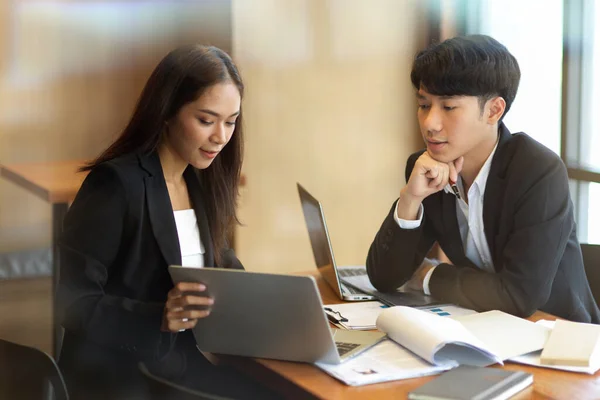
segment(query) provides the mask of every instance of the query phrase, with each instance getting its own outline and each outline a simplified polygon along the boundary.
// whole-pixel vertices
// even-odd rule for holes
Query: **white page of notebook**
[[[499,356],[504,360],[543,349],[551,330],[544,326],[497,310],[477,314],[455,317],[454,319],[460,322],[471,333],[487,345],[489,349]]]
[[[377,320],[377,327],[395,341],[431,363],[441,365],[456,357],[462,356],[461,362],[471,365],[487,365],[491,362],[483,363],[477,353],[481,351],[491,358],[495,358],[492,353],[482,341],[472,334],[459,322],[453,319],[441,317],[431,313],[408,307],[396,306],[381,312]],[[461,343],[466,347],[473,347],[480,350],[460,349]],[[447,347],[447,343],[456,343]]]

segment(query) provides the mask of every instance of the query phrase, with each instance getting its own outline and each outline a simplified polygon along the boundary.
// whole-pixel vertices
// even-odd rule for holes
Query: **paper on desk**
[[[332,376],[351,386],[357,386],[370,384],[437,374],[458,366],[457,362],[438,366],[432,365],[391,340],[385,340],[372,348],[341,364],[327,364],[317,363],[316,365]]]
[[[369,301],[367,302],[360,302],[326,305],[324,307],[326,313],[331,316],[330,322],[343,329],[363,330],[376,329],[376,321],[381,311],[389,307],[378,301]],[[421,310],[440,316],[457,317],[465,315],[476,314],[476,311],[452,305],[444,305],[440,306],[430,306],[418,308]],[[348,320],[347,322],[339,321],[342,317]]]
[[[507,361],[539,367],[561,370],[582,373],[586,373],[592,375],[596,373],[600,369],[600,365],[592,365],[589,367],[561,366],[559,365],[542,365],[540,361],[541,354],[542,350],[534,352],[528,354],[512,358]]]
[[[432,313],[405,306],[395,306],[387,309],[380,314],[377,321],[377,327],[381,331],[388,334],[388,337],[433,364],[440,365],[450,362],[476,366],[485,366],[496,363],[502,364],[502,359],[490,350],[486,344],[467,329],[456,319],[440,317]],[[482,314],[474,314],[478,316]]]
[[[559,365],[542,365],[540,361],[541,352],[542,350],[511,358],[509,361],[517,363],[540,367],[561,370],[573,372],[584,373],[592,375],[596,373],[600,369],[600,365],[592,365],[588,367],[561,366]],[[555,321],[545,320],[540,320],[535,323],[550,329],[554,329]]]
[[[367,302],[360,302],[339,304],[327,305],[324,306],[325,312],[334,318],[340,320],[342,317],[348,320],[347,322],[342,321],[334,322],[335,325],[339,325],[346,329],[363,330],[376,329],[375,323],[378,316],[381,311],[389,306],[377,301],[369,301]]]
[[[477,314],[477,312],[471,309],[464,308],[459,306],[449,304],[447,305],[437,305],[433,306],[417,307],[419,309],[423,311],[427,311],[440,316],[446,316],[450,318],[460,317],[466,315]]]
[[[535,351],[541,350],[549,337],[551,330],[543,325],[535,323],[497,310],[494,310],[472,315],[462,316],[455,318],[458,321],[474,335],[486,344],[495,354],[499,355],[502,360],[505,360]]]

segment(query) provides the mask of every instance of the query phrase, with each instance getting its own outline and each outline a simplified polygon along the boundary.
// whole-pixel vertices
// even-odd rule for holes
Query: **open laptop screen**
[[[326,225],[325,224],[321,206],[319,202],[299,184],[297,184],[304,216],[309,234],[309,237],[315,261],[320,273],[333,289],[338,292],[337,294],[341,297],[339,285],[334,269],[335,263]]]

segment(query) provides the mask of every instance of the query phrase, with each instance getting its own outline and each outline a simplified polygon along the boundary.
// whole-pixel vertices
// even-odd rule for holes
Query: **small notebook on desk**
[[[574,322],[561,320],[557,320],[546,344],[545,345],[540,357],[540,363],[544,365],[555,365],[581,367],[591,367],[599,364],[600,352],[600,325]]]
[[[529,386],[533,383],[533,375],[522,371],[511,371],[494,368],[467,367],[463,366],[445,373],[413,391],[409,393],[408,399],[413,400],[501,400],[508,399]]]
[[[509,361],[533,366],[567,371],[594,375],[600,368],[600,357],[593,358],[590,366],[586,367],[576,366],[554,365],[542,364],[540,361],[542,350],[511,358]],[[535,325],[540,325],[545,327],[550,330],[554,328],[556,321],[550,320],[538,320]]]

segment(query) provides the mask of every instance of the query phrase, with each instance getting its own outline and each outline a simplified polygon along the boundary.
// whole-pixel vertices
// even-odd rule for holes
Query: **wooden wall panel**
[[[126,1],[42,1],[11,0],[0,2],[0,163],[47,161],[93,157],[109,144],[124,126],[147,78],[158,61],[175,46],[190,43],[214,44],[227,50],[231,49],[231,0],[200,0],[180,2],[164,0],[138,2]],[[45,246],[49,246],[51,207],[22,189],[0,179],[0,252]]]
[[[241,68],[247,87],[247,95],[244,102],[247,143],[244,168],[248,183],[243,192],[240,213],[244,226],[237,229],[238,254],[248,270],[288,272],[315,268],[296,188],[296,181],[300,182],[323,203],[338,264],[364,264],[370,243],[404,182],[404,169],[407,156],[421,146],[416,119],[416,103],[409,79],[410,67],[414,54],[426,44],[425,11],[421,1],[304,0],[268,1],[249,2],[240,0],[233,3],[234,55]]]

